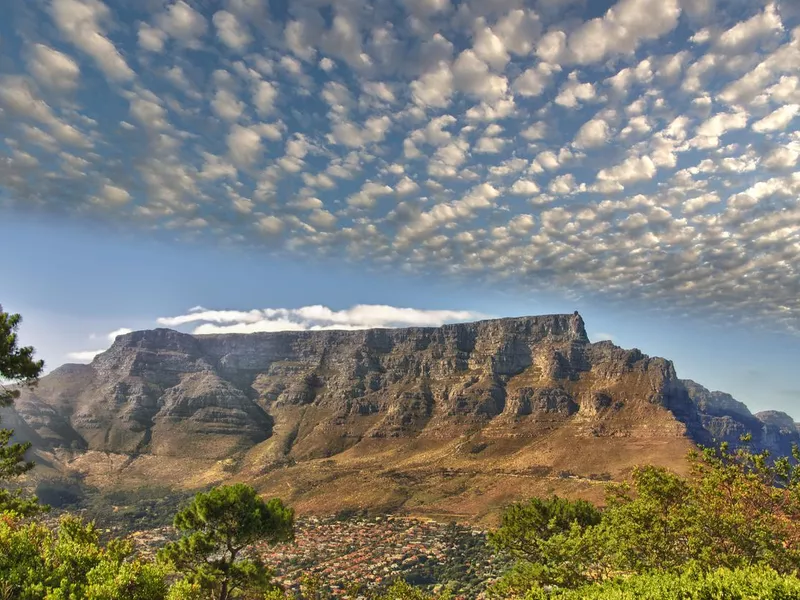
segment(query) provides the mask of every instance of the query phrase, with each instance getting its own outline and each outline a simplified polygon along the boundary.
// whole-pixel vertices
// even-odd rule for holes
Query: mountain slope
[[[754,414],[744,405],[725,392],[711,391],[691,380],[681,380],[692,400],[697,406],[703,426],[716,442],[726,442],[733,448],[741,446],[741,437],[748,434],[752,439],[747,445],[755,450],[769,450],[773,456],[787,456],[791,455],[793,445],[800,444],[800,433],[792,418],[785,413],[777,411],[764,411]]]
[[[158,483],[186,487],[232,478],[248,479],[267,492],[282,495],[304,510],[326,511],[346,507],[391,507],[416,512],[474,515],[486,513],[511,498],[556,490],[595,498],[601,493],[600,476],[622,477],[634,465],[649,462],[682,469],[685,452],[696,442],[711,443],[708,415],[698,408],[669,361],[614,346],[611,342],[589,343],[581,316],[577,314],[513,318],[422,328],[381,330],[292,332],[195,336],[164,329],[123,334],[89,365],[67,365],[44,377],[35,391],[24,391],[15,409],[43,455],[62,472],[76,472],[95,485],[110,487]]]

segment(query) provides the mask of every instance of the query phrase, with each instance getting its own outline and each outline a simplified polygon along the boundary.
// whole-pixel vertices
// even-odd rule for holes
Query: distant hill
[[[229,479],[244,479],[308,512],[371,508],[437,516],[484,517],[511,499],[556,491],[597,500],[603,496],[599,480],[624,477],[635,464],[652,463],[683,470],[685,453],[693,444],[737,437],[743,431],[759,432],[758,443],[781,449],[798,431],[777,413],[754,415],[731,397],[678,378],[670,361],[617,347],[609,342],[590,343],[580,314],[511,318],[424,328],[265,333],[194,336],[162,328],[122,335],[89,365],[65,365],[43,378],[35,390],[25,391],[6,417],[20,425],[18,436],[33,440],[46,474],[67,474],[105,490],[152,485],[190,488]]]
[[[790,416],[785,413],[777,411],[765,411],[752,414],[746,406],[727,393],[709,390],[691,380],[681,380],[697,407],[704,427],[717,442],[727,442],[733,447],[739,447],[742,435],[749,434],[753,437],[748,446],[756,450],[769,450],[773,456],[790,456],[793,444],[800,444],[800,431]]]

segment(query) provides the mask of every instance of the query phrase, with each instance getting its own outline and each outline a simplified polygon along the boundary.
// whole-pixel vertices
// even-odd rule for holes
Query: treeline
[[[629,483],[607,485],[606,505],[602,511],[589,503],[555,497],[511,505],[503,514],[500,528],[490,534],[490,543],[499,551],[510,552],[518,561],[491,589],[494,597],[555,598],[680,598],[684,599],[739,598],[800,598],[800,465],[800,454],[795,448],[793,457],[771,458],[767,452],[756,454],[742,448],[733,453],[724,445],[689,453],[689,477],[682,477],[663,468],[648,466],[635,469]]]
[[[647,466],[636,469],[627,484],[608,484],[605,506],[602,510],[587,502],[553,497],[511,505],[503,512],[501,526],[488,537],[494,551],[514,558],[514,566],[488,589],[493,598],[628,600],[800,599],[800,452],[795,448],[793,456],[776,458],[740,449],[732,453],[724,446],[689,453],[689,475],[685,478],[662,468]],[[49,527],[38,518],[47,507],[7,485],[34,467],[24,456],[30,445],[11,443],[11,431],[0,429],[0,600],[306,600],[328,598],[326,582],[312,576],[305,579],[299,592],[283,590],[275,581],[273,572],[250,548],[293,540],[295,514],[278,499],[265,501],[247,484],[221,486],[198,494],[173,517],[178,539],[165,545],[152,560],[137,556],[130,541],[119,536],[103,541],[95,524],[70,515],[62,517],[57,527]],[[33,348],[18,346],[16,332],[20,318],[0,310],[0,405],[10,404],[18,394],[17,388],[3,386],[3,380],[34,385],[43,364],[33,359]],[[353,581],[346,596],[371,600],[446,600],[449,591],[435,598],[401,580],[382,591],[366,590]]]

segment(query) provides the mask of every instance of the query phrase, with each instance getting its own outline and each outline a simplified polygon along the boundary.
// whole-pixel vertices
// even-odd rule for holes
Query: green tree
[[[491,595],[502,598],[522,594],[533,585],[546,584],[573,587],[586,583],[588,566],[596,563],[596,539],[585,535],[587,531],[601,522],[602,514],[593,504],[583,500],[573,501],[555,496],[546,499],[534,498],[527,502],[512,504],[503,511],[500,529],[489,533],[489,542],[496,550],[507,553],[517,559],[517,563],[490,588]]]
[[[608,486],[606,496],[606,507],[602,523],[590,533],[602,548],[603,562],[611,571],[635,573],[681,569],[692,558],[694,549],[689,533],[692,524],[697,517],[692,482],[660,467],[645,466],[634,468],[630,483]]]
[[[187,583],[199,586],[205,597],[215,600],[226,600],[258,592],[262,595],[272,588],[272,573],[259,559],[243,557],[247,550],[257,543],[275,544],[293,539],[294,512],[277,498],[264,502],[251,487],[243,484],[216,487],[209,492],[197,494],[191,504],[176,515],[174,521],[175,528],[183,534],[180,539],[165,546],[159,553],[159,559],[184,576]]]
[[[55,530],[39,522],[24,521],[11,514],[0,515],[0,598],[12,598],[16,600],[67,600],[88,598],[94,600],[163,600],[168,589],[163,570],[156,565],[133,558],[132,545],[126,540],[115,539],[104,545],[100,543],[98,529],[92,524],[86,524],[76,517],[64,516]]]
[[[17,331],[22,319],[19,314],[5,313],[0,305],[0,407],[10,406],[20,393],[19,388],[7,386],[9,382],[31,386],[35,384],[44,367],[43,361],[33,359],[34,349],[31,347],[19,347]],[[35,464],[25,460],[25,455],[30,447],[30,443],[11,443],[12,430],[0,429],[0,487],[0,511],[12,511],[25,515],[30,515],[40,511],[41,507],[34,498],[25,499],[19,490],[12,491],[3,485],[31,470]]]
[[[516,558],[536,563],[542,559],[543,544],[556,535],[569,532],[576,523],[581,529],[600,523],[602,513],[592,504],[583,500],[572,501],[564,498],[554,496],[546,499],[534,498],[524,503],[516,503],[509,506],[502,513],[500,529],[489,533],[489,542],[496,550],[509,552]]]
[[[755,564],[767,564],[783,574],[800,568],[800,452],[795,446],[791,457],[772,458],[768,452],[753,453],[743,446],[732,453],[724,443],[720,448],[707,448],[692,452],[689,458],[696,516],[692,521],[690,537],[698,563],[730,568]]]
[[[490,537],[497,548],[510,551],[521,560],[491,589],[496,596],[519,596],[527,589],[548,585],[567,588],[628,576],[652,573],[682,573],[689,569],[700,574],[723,568],[736,569],[757,565],[785,574],[800,571],[800,452],[795,448],[792,456],[773,459],[765,452],[755,454],[742,447],[732,454],[726,445],[691,452],[688,457],[690,475],[685,478],[660,467],[644,466],[635,469],[628,484],[607,486],[606,506],[598,522],[596,514],[582,525],[575,519],[568,530],[563,527],[570,519],[550,519],[551,512],[544,500],[511,507],[504,516],[502,527]]]

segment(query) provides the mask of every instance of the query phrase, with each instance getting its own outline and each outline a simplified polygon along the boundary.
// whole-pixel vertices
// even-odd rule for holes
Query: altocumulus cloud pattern
[[[800,4],[794,0],[638,0],[602,1],[430,0],[218,0],[163,1],[33,0],[4,4],[0,48],[0,203],[25,210],[73,214],[226,243],[251,244],[298,256],[327,256],[376,266],[581,293],[760,320],[800,331],[800,138],[796,127],[800,101]]]

